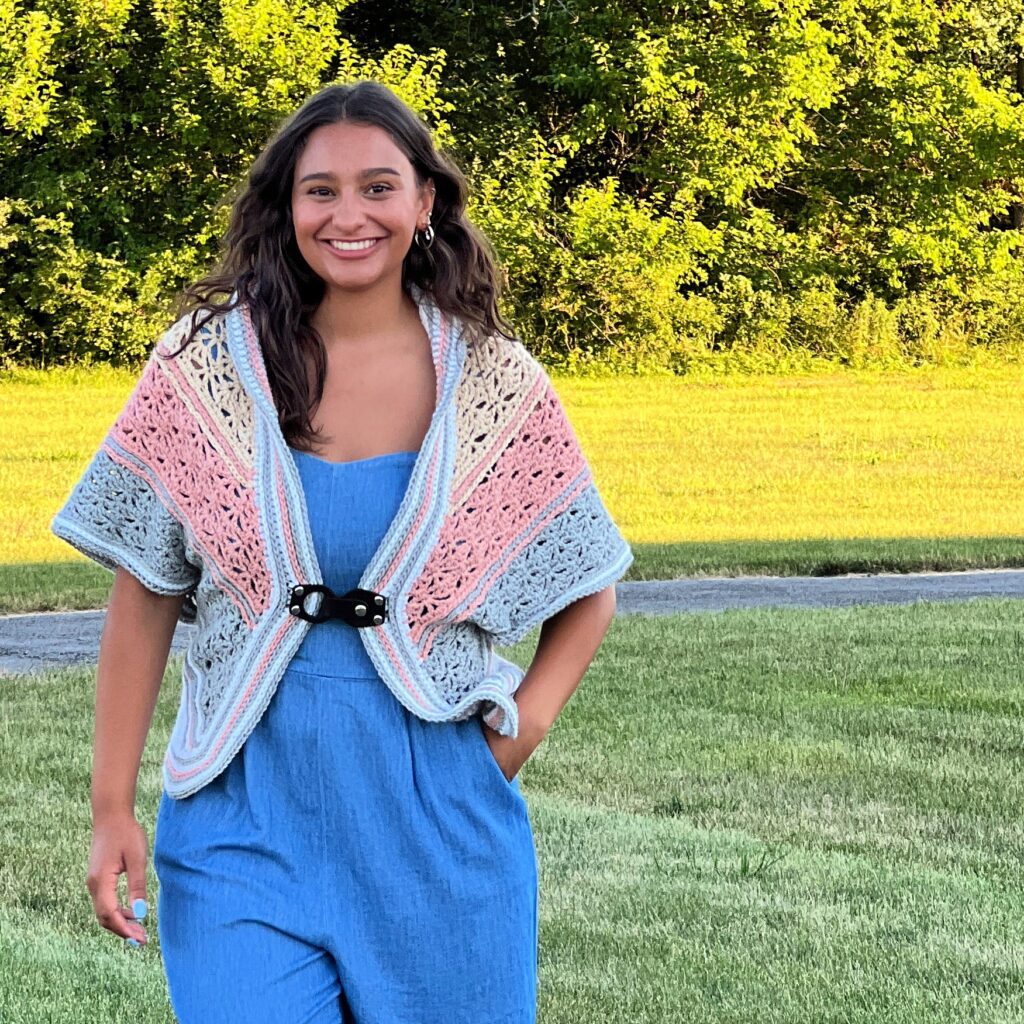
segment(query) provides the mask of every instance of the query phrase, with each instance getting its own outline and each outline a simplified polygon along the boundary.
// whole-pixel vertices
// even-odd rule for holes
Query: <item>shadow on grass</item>
[[[824,539],[787,541],[744,541],[707,543],[633,544],[635,561],[623,580],[650,581],[706,576],[778,575],[835,576],[850,573],[902,573],[1024,567],[1024,537],[994,537],[990,538],[939,538]],[[0,565],[0,614],[63,610],[98,609],[106,607],[113,575],[99,566],[82,559],[73,561]]]

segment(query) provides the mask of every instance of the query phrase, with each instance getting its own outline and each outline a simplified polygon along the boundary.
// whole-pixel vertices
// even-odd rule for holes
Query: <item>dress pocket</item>
[[[518,775],[510,779],[505,774],[492,752],[484,730],[489,728],[479,716],[474,716],[474,721],[479,734],[478,741],[481,751],[481,755],[488,763],[489,769],[500,781],[507,788],[518,790]]]

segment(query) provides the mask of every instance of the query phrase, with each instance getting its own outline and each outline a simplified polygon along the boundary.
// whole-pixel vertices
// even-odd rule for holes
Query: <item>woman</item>
[[[534,842],[517,775],[581,680],[615,614],[614,585],[633,557],[603,505],[547,376],[508,329],[497,309],[499,280],[485,240],[465,218],[466,182],[415,115],[384,86],[368,81],[323,89],[288,119],[261,154],[234,206],[222,267],[186,292],[196,309],[179,319],[157,345],[132,396],[51,529],[116,573],[98,663],[89,888],[100,924],[133,943],[144,943],[146,837],[133,811],[139,765],[176,621],[196,622],[183,669],[182,701],[167,753],[154,845],[160,943],[173,1007],[180,1023],[245,1021],[524,1024],[536,1015],[537,879]],[[526,673],[493,653],[542,624],[538,649]],[[118,905],[117,881],[125,871],[134,909]]]

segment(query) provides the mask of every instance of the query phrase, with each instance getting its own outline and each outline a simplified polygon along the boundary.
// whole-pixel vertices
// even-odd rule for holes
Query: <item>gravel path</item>
[[[668,614],[680,612],[705,613],[740,608],[773,607],[836,607],[863,604],[901,604],[919,601],[956,601],[984,597],[1024,598],[1024,570],[989,570],[943,573],[849,575],[834,577],[775,577],[765,576],[620,583],[616,586],[618,614]],[[0,616],[0,674],[11,675],[64,665],[96,662],[105,613],[101,611],[73,612]],[[192,627],[179,623],[172,644],[172,651],[185,651]]]

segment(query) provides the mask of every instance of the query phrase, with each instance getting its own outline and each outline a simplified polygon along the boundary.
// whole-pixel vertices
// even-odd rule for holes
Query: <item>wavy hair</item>
[[[430,130],[410,108],[385,86],[373,80],[328,86],[312,96],[281,124],[255,161],[234,198],[217,268],[182,291],[175,319],[193,311],[192,325],[183,343],[170,357],[179,356],[205,322],[247,302],[260,343],[283,434],[294,447],[309,448],[321,435],[312,428],[311,413],[322,398],[326,372],[326,350],[322,339],[309,320],[324,296],[326,283],[313,272],[298,251],[292,220],[291,197],[296,162],[310,134],[319,127],[344,122],[378,127],[386,131],[412,164],[419,188],[431,177],[435,188],[431,224],[435,235],[429,250],[412,244],[402,264],[402,287],[407,293],[411,283],[428,292],[442,311],[460,317],[466,326],[468,343],[497,333],[512,340],[514,333],[497,308],[503,281],[490,241],[466,218],[467,179],[453,160],[435,147]],[[310,360],[315,371],[312,390],[306,368]]]

